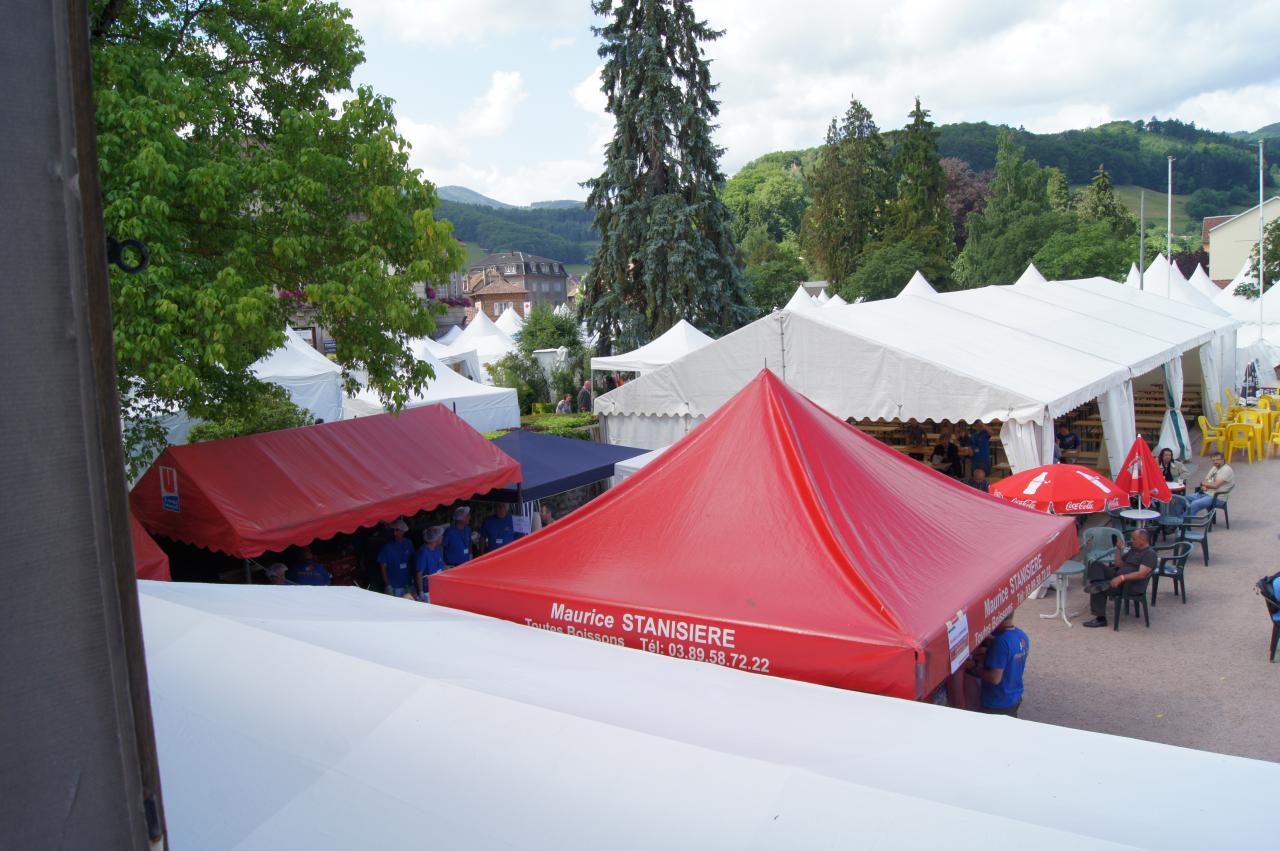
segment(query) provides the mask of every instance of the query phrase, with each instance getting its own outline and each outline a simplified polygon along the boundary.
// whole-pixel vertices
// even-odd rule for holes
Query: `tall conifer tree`
[[[908,241],[923,255],[925,268],[919,270],[935,283],[949,277],[955,242],[952,217],[947,204],[947,177],[941,166],[937,140],[937,131],[917,98],[895,158],[895,170],[897,174],[896,197],[889,231],[886,235],[886,242]]]
[[[888,191],[887,149],[869,110],[854,98],[841,122],[832,121],[817,163],[808,177],[812,201],[802,224],[802,241],[807,259],[834,285],[838,286],[853,276],[864,249],[880,236]]]
[[[581,311],[591,330],[599,333],[599,350],[610,351],[614,343],[629,345],[650,340],[682,318],[716,336],[735,329],[753,315],[736,265],[728,213],[719,196],[725,179],[718,163],[723,150],[710,139],[719,108],[702,45],[723,35],[696,17],[688,0],[596,0],[592,10],[609,22],[592,30],[601,38],[602,88],[616,126],[601,175],[584,183],[590,190],[587,206],[593,211],[602,242],[583,281]]]

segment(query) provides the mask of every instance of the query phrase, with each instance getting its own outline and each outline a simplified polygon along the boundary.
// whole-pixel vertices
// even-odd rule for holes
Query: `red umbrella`
[[[1169,502],[1172,496],[1160,467],[1140,434],[1139,434],[1123,462],[1122,470],[1116,479],[1116,485],[1130,495],[1138,494],[1143,506],[1150,506],[1153,499],[1164,502]]]
[[[1074,464],[1051,464],[1030,469],[998,481],[989,488],[992,495],[1034,510],[1056,514],[1086,514],[1115,508],[1127,500],[1128,494],[1112,482],[1091,469]]]

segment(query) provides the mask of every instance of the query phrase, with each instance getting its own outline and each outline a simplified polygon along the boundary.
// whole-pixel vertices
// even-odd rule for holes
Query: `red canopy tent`
[[[238,557],[248,558],[344,533],[508,485],[520,479],[519,464],[440,404],[404,411],[204,443],[167,447],[129,494],[132,511],[148,532]]]
[[[543,531],[432,579],[432,602],[601,641],[834,686],[911,698],[928,697],[1012,608],[1078,549],[1073,522],[999,501],[923,467],[827,413],[765,371],[698,428],[617,488]]]
[[[168,557],[139,523],[131,514],[130,521],[136,577],[140,579],[147,579],[169,581],[171,578]]]

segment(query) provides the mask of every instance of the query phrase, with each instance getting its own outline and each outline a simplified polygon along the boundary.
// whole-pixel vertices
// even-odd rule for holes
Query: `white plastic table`
[[[1066,613],[1066,596],[1069,584],[1069,578],[1073,575],[1083,575],[1087,568],[1082,562],[1072,561],[1067,561],[1054,573],[1054,577],[1057,581],[1057,589],[1055,595],[1055,610],[1051,613],[1039,615],[1043,619],[1052,619],[1060,616],[1069,628],[1071,627],[1070,618],[1079,616],[1079,612]]]
[[[1134,508],[1119,511],[1120,516],[1127,520],[1134,521],[1139,529],[1145,528],[1146,524],[1151,521],[1156,520],[1161,516],[1159,511],[1150,509]]]

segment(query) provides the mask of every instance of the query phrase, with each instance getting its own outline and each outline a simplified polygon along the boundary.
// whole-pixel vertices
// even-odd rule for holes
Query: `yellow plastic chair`
[[[1266,445],[1269,455],[1273,450],[1276,456],[1280,456],[1280,424],[1271,435],[1267,444]]]
[[[1267,395],[1263,395],[1258,398],[1257,406],[1258,410],[1267,411],[1273,411],[1273,397]]]
[[[1244,449],[1249,463],[1252,464],[1254,459],[1255,434],[1256,430],[1253,424],[1243,423],[1232,423],[1225,427],[1226,443],[1223,451],[1229,463],[1234,457],[1234,453],[1240,449]]]
[[[1207,418],[1203,415],[1198,415],[1198,422],[1202,435],[1202,443],[1199,455],[1206,456],[1209,445],[1213,444],[1221,451],[1225,445],[1225,429],[1221,427],[1214,427],[1209,425]]]
[[[1254,430],[1253,434],[1255,445],[1255,453],[1260,460],[1263,456],[1263,447],[1267,437],[1270,433],[1270,417],[1268,413],[1255,410],[1243,410],[1237,418],[1237,422],[1253,426]]]

